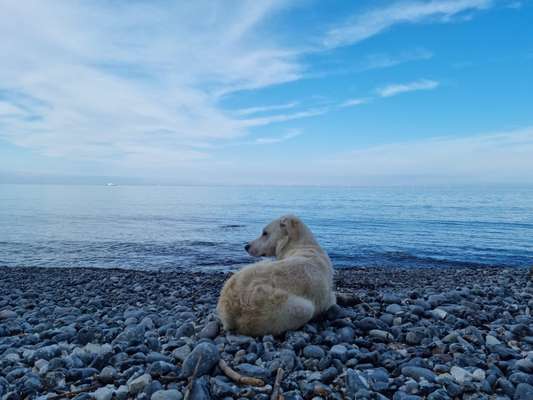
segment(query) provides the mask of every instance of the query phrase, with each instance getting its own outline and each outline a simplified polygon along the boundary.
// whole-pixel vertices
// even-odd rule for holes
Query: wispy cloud
[[[271,144],[280,143],[291,139],[301,135],[303,131],[299,130],[292,130],[282,136],[276,137],[265,137],[257,138],[254,143],[257,144]]]
[[[440,1],[398,1],[387,7],[382,7],[371,9],[366,12],[355,15],[342,25],[329,30],[322,41],[323,46],[331,48],[353,44],[374,36],[388,29],[397,24],[406,23],[420,23],[428,20],[449,21],[454,17],[466,12],[489,8],[493,4],[493,0],[442,0]]]
[[[291,113],[283,114],[278,114],[262,117],[258,117],[241,120],[242,125],[246,127],[260,126],[289,121],[299,119],[317,116],[327,113],[330,109],[326,107],[310,109],[309,110]]]
[[[246,161],[217,166],[216,171],[211,172],[210,179],[215,182],[224,177],[230,177],[228,182],[238,184],[250,184],[257,183],[257,176],[261,177],[261,184],[290,185],[388,185],[504,183],[533,184],[533,157],[533,126],[520,129],[471,135],[464,133],[459,136],[438,137],[392,143],[361,148],[334,154],[325,154],[309,163],[305,153],[292,153],[290,168],[285,164],[265,163],[263,159]]]
[[[237,115],[245,116],[248,115],[261,113],[289,109],[296,107],[300,103],[296,102],[290,102],[288,103],[280,104],[264,106],[254,107],[236,110],[234,113]]]
[[[411,82],[398,84],[390,84],[385,86],[379,87],[374,90],[375,96],[362,97],[349,99],[339,103],[337,107],[342,108],[353,107],[369,103],[374,101],[378,98],[383,98],[395,96],[401,94],[415,91],[432,90],[439,86],[439,82],[433,80],[422,79]]]
[[[433,58],[433,53],[425,49],[416,49],[411,51],[405,51],[398,54],[376,53],[367,55],[362,62],[359,68],[361,70],[388,68],[408,62],[422,60],[427,60]]]
[[[533,126],[523,129],[458,137],[443,137],[389,144],[361,149],[328,160],[325,164],[333,168],[338,168],[354,178],[371,178],[374,182],[407,183],[412,177],[412,183],[445,181],[484,182],[533,182],[533,157]]]
[[[399,84],[391,84],[377,89],[376,92],[378,96],[383,97],[389,97],[408,92],[424,90],[431,90],[436,88],[439,86],[439,82],[432,80],[423,79],[421,80]]]
[[[123,160],[144,152],[146,157],[152,156],[159,150],[165,160],[165,153],[187,154],[186,159],[202,156],[189,147],[190,142],[225,140],[245,136],[248,127],[304,117],[308,114],[273,116],[269,119],[249,120],[237,118],[220,107],[218,103],[221,95],[244,89],[260,88],[301,78],[301,67],[292,51],[264,38],[259,39],[252,33],[265,19],[286,6],[284,1],[238,2],[229,10],[222,2],[200,1],[186,4],[129,2],[93,3],[72,1],[47,4],[31,0],[23,4],[13,1],[2,2],[0,6],[0,36],[10,39],[0,41],[0,52],[5,55],[0,65],[0,136],[17,145],[33,149],[45,155],[75,158]]]
[[[339,104],[339,107],[344,108],[348,107],[352,107],[368,103],[371,100],[368,98],[352,98],[354,99],[349,99]]]

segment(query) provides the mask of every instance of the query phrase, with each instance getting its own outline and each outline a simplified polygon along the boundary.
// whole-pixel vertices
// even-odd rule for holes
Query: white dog
[[[231,277],[225,284],[221,292],[217,308],[225,329],[238,331],[243,334],[257,336],[271,334],[276,335],[288,330],[297,329],[319,314],[325,311],[336,302],[332,287],[333,271],[329,257],[318,244],[308,227],[296,216],[286,216],[274,221],[265,227],[260,237],[246,245],[244,249],[254,256],[275,256],[277,260],[260,262],[247,266]]]

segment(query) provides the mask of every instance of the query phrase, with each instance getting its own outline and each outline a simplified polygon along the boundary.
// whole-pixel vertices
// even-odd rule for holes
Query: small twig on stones
[[[72,398],[78,395],[79,394],[89,392],[97,389],[102,386],[95,384],[82,389],[76,391],[72,391],[64,392],[48,397],[47,396],[47,400],[52,400],[68,398]]]
[[[193,383],[196,378],[198,371],[199,366],[202,360],[202,354],[200,354],[198,360],[188,383],[186,391],[184,398],[184,400],[188,400],[191,392]]]
[[[258,378],[251,377],[242,375],[237,372],[230,367],[225,361],[221,359],[218,365],[222,372],[232,380],[239,384],[249,385],[254,386],[263,386],[265,385],[264,381]]]
[[[272,400],[280,400],[281,396],[280,395],[280,387],[281,381],[283,377],[284,371],[282,368],[278,368],[272,392],[271,399]]]

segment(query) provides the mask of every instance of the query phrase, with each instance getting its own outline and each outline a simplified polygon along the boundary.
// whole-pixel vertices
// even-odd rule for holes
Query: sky
[[[0,0],[0,183],[180,184],[307,185],[366,185],[533,184],[533,5],[531,0],[416,0],[328,1],[310,0],[198,1]]]

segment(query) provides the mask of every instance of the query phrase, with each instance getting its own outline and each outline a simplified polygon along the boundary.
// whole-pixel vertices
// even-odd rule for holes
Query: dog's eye
[[[267,231],[263,231],[262,236],[267,236],[268,235]]]

